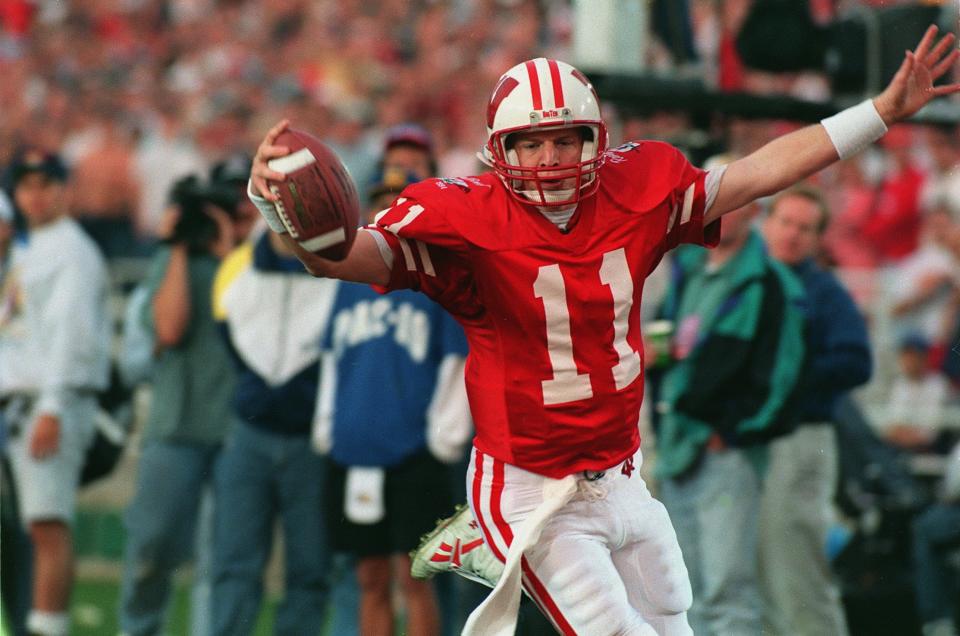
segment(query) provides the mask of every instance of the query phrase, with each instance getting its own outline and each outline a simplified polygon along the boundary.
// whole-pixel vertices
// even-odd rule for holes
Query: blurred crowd
[[[545,52],[562,56],[570,37],[570,9],[567,3],[507,2],[308,2],[301,0],[254,2],[192,0],[100,1],[87,3],[33,2],[26,0],[3,2],[0,67],[6,80],[0,94],[0,164],[23,141],[61,150],[76,174],[74,209],[78,217],[127,223],[138,238],[156,237],[165,192],[172,181],[232,151],[253,148],[263,131],[282,117],[332,143],[361,185],[369,182],[384,129],[412,119],[426,125],[436,140],[441,174],[474,172],[474,152],[483,139],[483,106],[487,89],[511,62]]]
[[[148,263],[152,298],[165,288],[173,246],[191,239],[190,255],[209,260],[191,280],[199,310],[209,317],[206,347],[217,337],[207,294],[221,261],[249,237],[255,241],[254,212],[239,194],[251,153],[268,127],[283,118],[325,140],[343,160],[370,205],[420,177],[474,174],[482,168],[474,155],[484,141],[485,101],[500,74],[519,60],[543,55],[565,59],[572,53],[575,7],[568,0],[379,0],[89,0],[0,0],[0,167],[17,166],[64,183],[64,208],[97,244],[113,274],[133,260]],[[877,443],[896,450],[911,478],[937,479],[960,428],[960,125],[895,127],[874,149],[816,175],[810,184],[822,190],[831,216],[816,261],[835,272],[866,319],[875,365],[872,383],[855,394]],[[653,32],[646,65],[655,71],[696,73],[722,89],[785,93],[813,99],[830,97],[829,81],[816,73],[774,75],[745,69],[732,43],[752,4],[749,0],[692,0],[688,3],[653,2]],[[673,111],[634,115],[609,105],[613,143],[643,138],[690,141],[693,122]],[[780,121],[727,119],[710,124],[715,146],[740,156],[799,124]],[[222,414],[219,428],[190,433],[198,446],[192,458],[176,457],[195,467],[196,480],[183,487],[202,491],[231,418]],[[118,383],[157,385],[149,363],[121,359]],[[665,266],[651,277],[643,311],[648,320],[671,286]],[[882,3],[813,1],[809,2],[814,19],[822,24],[853,5]],[[203,185],[201,199],[223,213],[207,211],[199,225],[185,228],[192,189]],[[175,347],[190,326],[182,322],[171,334],[156,324],[156,342],[146,339],[147,360],[157,347]],[[0,255],[15,227],[26,231],[26,223],[0,200]],[[413,164],[400,160],[401,177],[385,173],[384,152],[411,149]],[[128,529],[144,521],[158,500],[142,493]],[[688,26],[672,36],[662,25],[680,5]],[[918,475],[909,462],[939,457],[939,468]],[[126,601],[136,606],[134,566],[128,563]],[[128,284],[111,290],[122,307],[136,298]],[[442,617],[447,631],[465,614],[461,610]],[[229,388],[219,385],[225,414],[229,409]],[[147,602],[163,607],[151,590],[140,590]],[[171,367],[165,393],[181,378]],[[211,352],[199,349],[192,356],[207,363]],[[161,468],[173,455],[152,459]],[[441,599],[457,598],[440,586]]]

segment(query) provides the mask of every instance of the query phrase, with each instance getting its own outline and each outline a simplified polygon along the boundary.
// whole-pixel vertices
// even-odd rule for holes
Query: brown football
[[[303,131],[288,129],[277,137],[275,145],[286,146],[291,151],[288,155],[270,160],[267,166],[286,175],[285,181],[267,181],[271,191],[280,198],[275,204],[278,214],[288,233],[307,251],[331,260],[342,260],[349,252],[356,234],[359,221],[359,202],[356,188],[348,172],[335,153],[317,138]]]

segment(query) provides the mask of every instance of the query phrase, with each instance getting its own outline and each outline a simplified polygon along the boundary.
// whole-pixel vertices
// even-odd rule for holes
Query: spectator
[[[333,122],[324,140],[345,164],[356,183],[364,184],[371,183],[376,166],[377,149],[371,135],[366,128],[369,124],[368,104],[359,101],[340,103],[334,114]]]
[[[277,636],[321,632],[327,602],[329,558],[322,512],[324,463],[311,447],[310,432],[318,387],[319,345],[336,288],[333,281],[308,276],[289,248],[274,233],[266,232],[235,249],[219,268],[214,287],[214,313],[225,331],[238,366],[238,379],[233,399],[233,421],[215,477],[214,584],[212,601],[214,634],[228,636],[253,633],[263,594],[263,576],[271,551],[274,523],[279,520],[283,531],[285,594],[276,614],[274,632]]]
[[[83,459],[95,433],[96,392],[107,388],[111,325],[107,313],[108,274],[101,253],[76,223],[66,215],[64,189],[67,173],[58,156],[27,148],[14,160],[9,173],[15,203],[28,225],[27,239],[12,248],[10,273],[0,319],[0,394],[9,440],[6,451],[12,466],[22,522],[27,525],[33,548],[33,600],[26,627],[31,634],[60,636],[69,633],[69,602],[74,573],[71,531]]]
[[[952,291],[959,281],[957,263],[950,251],[949,244],[952,225],[951,216],[946,208],[938,206],[928,211],[923,219],[923,229],[919,249],[896,265],[890,277],[893,306],[891,310],[894,328],[901,334],[917,331],[934,346],[939,347],[945,344],[947,336],[945,325]]]
[[[937,207],[945,207],[955,223],[960,223],[960,138],[957,125],[928,127],[926,131],[927,146],[933,161],[932,169],[921,193],[921,209],[926,213]]]
[[[882,145],[888,152],[888,168],[877,192],[870,221],[863,226],[864,235],[876,248],[883,264],[894,264],[917,250],[920,226],[919,195],[924,182],[924,175],[916,165],[912,157],[913,141],[913,132],[906,124],[892,128],[882,141]]]
[[[233,369],[225,343],[217,332],[211,306],[213,279],[220,260],[233,248],[234,232],[230,216],[236,204],[237,190],[212,189],[199,183],[195,176],[179,181],[172,191],[172,228],[164,246],[154,257],[146,279],[151,295],[141,319],[154,333],[157,348],[152,380],[153,398],[143,437],[135,495],[125,514],[127,540],[119,610],[121,630],[130,635],[157,634],[161,629],[174,569],[189,557],[202,492],[211,479],[230,418],[229,404],[233,393]]]
[[[400,124],[389,129],[385,136],[383,157],[381,163],[383,169],[398,168],[415,176],[417,180],[437,176],[437,165],[434,156],[433,142],[429,133],[421,127],[415,124]]]
[[[73,164],[73,187],[71,193],[71,212],[100,247],[107,258],[139,256],[142,251],[138,244],[135,228],[135,217],[140,194],[140,181],[135,171],[134,152],[129,133],[121,129],[121,125],[112,120],[112,112],[100,113],[96,120],[98,127],[97,142],[91,145]]]
[[[881,263],[876,244],[865,235],[865,228],[871,221],[871,215],[876,195],[873,187],[867,180],[861,163],[863,158],[855,157],[839,163],[837,167],[838,183],[831,193],[830,208],[837,212],[829,225],[824,241],[828,257],[839,268],[850,269],[873,270]],[[868,290],[857,296],[862,300],[866,300],[872,296]]]
[[[797,304],[802,292],[799,281],[788,270],[767,256],[761,238],[750,227],[760,208],[755,203],[725,216],[719,245],[708,254],[698,248],[676,254],[673,282],[661,311],[661,317],[674,322],[673,363],[659,378],[656,475],[661,483],[660,494],[674,524],[691,580],[694,600],[688,615],[693,633],[708,635],[762,633],[762,608],[757,561],[762,459],[767,451],[766,441],[783,428],[789,396],[799,376],[803,353],[802,315]]]
[[[368,287],[344,282],[338,289],[329,329],[325,336],[319,418],[316,434],[319,447],[330,455],[328,474],[328,516],[334,548],[357,555],[356,573],[360,588],[360,633],[373,636],[393,634],[394,622],[391,600],[391,582],[397,581],[407,606],[407,632],[426,635],[439,634],[439,615],[432,583],[411,578],[408,552],[416,547],[421,535],[432,528],[434,521],[453,506],[445,462],[461,460],[471,429],[463,377],[466,343],[462,330],[444,310],[422,295],[407,291],[382,297]],[[373,204],[367,219],[372,222],[374,214],[392,201],[403,187],[418,180],[396,168],[386,168],[369,193]],[[374,387],[387,402],[405,406],[385,412],[367,397]]]
[[[760,511],[760,571],[765,604],[765,634],[827,634],[841,636],[848,631],[837,585],[831,575],[824,548],[833,518],[833,503],[837,488],[838,455],[833,413],[840,397],[870,379],[871,357],[865,322],[849,293],[831,273],[820,268],[814,261],[829,223],[829,212],[818,190],[797,187],[782,194],[773,201],[763,229],[770,255],[790,268],[802,282],[805,292],[805,362],[795,394],[797,429],[771,442],[768,468],[764,477]]]
[[[891,387],[889,401],[884,411],[883,434],[893,444],[911,450],[928,450],[941,430],[944,405],[948,396],[949,386],[944,376],[930,369],[929,360],[931,344],[922,334],[908,334],[901,339],[898,350],[899,374]]]
[[[155,114],[144,123],[135,152],[135,169],[141,188],[136,217],[136,228],[139,236],[145,239],[156,239],[161,231],[160,224],[167,205],[167,196],[174,183],[185,176],[202,171],[205,167],[203,158],[185,129],[185,115],[171,94],[157,99]]]
[[[950,454],[943,482],[941,501],[922,513],[913,523],[913,561],[915,572],[917,608],[923,625],[923,636],[956,636],[958,632],[955,619],[958,608],[958,591],[960,587],[960,576],[955,561],[960,549],[960,444],[956,444]]]

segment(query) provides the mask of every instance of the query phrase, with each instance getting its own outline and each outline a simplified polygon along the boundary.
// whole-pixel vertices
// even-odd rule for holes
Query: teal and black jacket
[[[703,316],[691,353],[654,378],[657,419],[657,477],[678,477],[695,467],[714,432],[729,446],[740,447],[755,445],[790,431],[794,423],[793,395],[804,361],[803,289],[800,280],[788,268],[770,258],[760,237],[753,232],[742,249],[719,273],[728,291],[712,315]],[[660,311],[662,318],[676,322],[688,280],[705,266],[706,250],[698,248],[675,252],[673,281]]]

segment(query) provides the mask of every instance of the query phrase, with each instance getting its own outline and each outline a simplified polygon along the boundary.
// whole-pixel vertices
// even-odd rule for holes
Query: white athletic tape
[[[825,119],[821,122],[838,153],[840,159],[846,159],[859,153],[881,138],[887,131],[887,127],[877,110],[872,100],[868,99],[861,103]]]
[[[258,210],[265,220],[271,230],[279,234],[284,234],[288,231],[281,220],[275,205],[271,202],[255,193],[252,185],[252,181],[248,181],[247,193],[248,197]]]
[[[300,241],[300,246],[306,250],[312,252],[318,251],[331,246],[341,243],[346,240],[346,230],[342,227],[334,230],[304,241]]]
[[[288,155],[270,160],[266,163],[269,169],[285,174],[289,174],[306,166],[316,162],[316,158],[308,148],[303,148]]]

